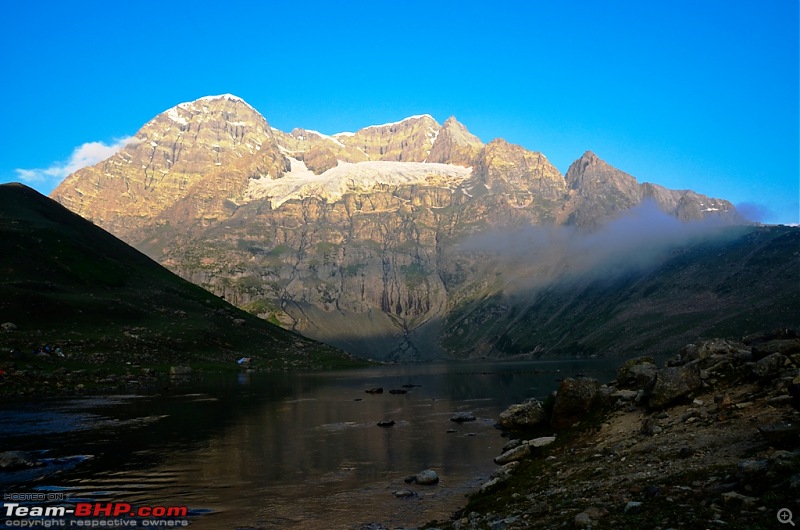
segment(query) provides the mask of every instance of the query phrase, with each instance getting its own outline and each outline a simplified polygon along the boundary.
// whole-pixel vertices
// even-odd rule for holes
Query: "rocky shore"
[[[451,520],[433,522],[424,527],[455,530],[560,528],[659,529],[730,528],[752,529],[780,527],[776,514],[785,507],[800,515],[800,338],[795,331],[784,330],[765,335],[746,337],[740,341],[710,340],[687,346],[660,367],[649,357],[628,360],[619,370],[616,380],[604,384],[589,378],[565,379],[556,394],[542,402],[533,400],[508,408],[498,421],[509,441],[495,460],[499,467],[488,481]]]

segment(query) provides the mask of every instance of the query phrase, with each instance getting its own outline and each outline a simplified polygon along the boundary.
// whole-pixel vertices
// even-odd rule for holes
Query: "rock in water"
[[[427,469],[420,472],[415,475],[415,480],[417,484],[426,485],[433,485],[438,483],[439,479],[438,475],[433,469]]]
[[[473,413],[469,412],[460,412],[453,415],[450,419],[450,421],[458,423],[469,422],[477,420]]]

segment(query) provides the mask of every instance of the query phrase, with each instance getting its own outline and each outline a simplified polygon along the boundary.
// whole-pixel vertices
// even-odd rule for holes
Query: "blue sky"
[[[728,199],[762,222],[800,222],[798,4],[798,0],[610,1],[448,2],[158,2],[144,0],[135,2],[10,2],[0,18],[0,91],[5,125],[0,133],[0,183],[23,179],[46,194],[72,169],[112,153],[114,144],[133,134],[153,116],[179,103],[212,94],[231,93],[244,98],[280,130],[304,127],[331,134],[429,112],[441,123],[453,114],[484,142],[500,137],[546,155],[563,173],[586,149],[639,179]]]

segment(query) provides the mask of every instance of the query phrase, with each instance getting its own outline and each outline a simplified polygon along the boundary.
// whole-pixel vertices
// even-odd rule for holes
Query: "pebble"
[[[642,508],[641,509],[642,503],[637,501],[629,501],[626,505],[624,509],[624,513],[640,513]]]
[[[416,493],[410,490],[404,489],[402,490],[398,490],[393,493],[395,497],[401,498],[405,498],[412,497],[416,496]]]
[[[585,512],[581,512],[575,516],[574,521],[574,526],[580,528],[584,528],[592,525],[593,521],[591,517]]]

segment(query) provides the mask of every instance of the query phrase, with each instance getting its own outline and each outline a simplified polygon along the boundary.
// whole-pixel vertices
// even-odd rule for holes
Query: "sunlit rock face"
[[[149,121],[122,150],[107,160],[70,175],[51,195],[54,199],[145,252],[180,275],[265,318],[363,356],[406,360],[502,354],[503,333],[485,323],[515,310],[508,300],[509,278],[518,274],[552,276],[556,261],[535,265],[527,257],[512,264],[492,260],[491,253],[464,244],[486,232],[508,233],[521,227],[572,227],[594,231],[647,200],[669,216],[683,220],[713,218],[729,221],[737,215],[731,203],[685,191],[674,191],[652,184],[642,184],[587,152],[563,175],[541,154],[499,139],[484,144],[453,117],[440,125],[428,114],[331,136],[301,127],[285,133],[269,126],[266,119],[240,98],[224,94],[177,105]]]

